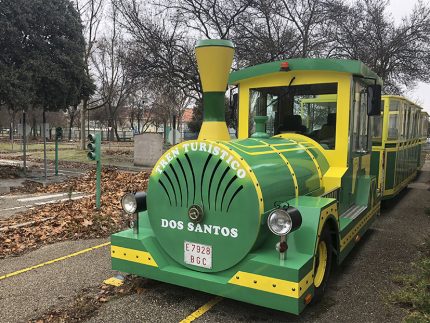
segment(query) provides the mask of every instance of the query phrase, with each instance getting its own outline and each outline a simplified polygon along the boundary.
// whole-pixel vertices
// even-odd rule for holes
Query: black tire
[[[312,301],[313,304],[320,302],[325,292],[326,287],[328,282],[331,270],[333,257],[333,248],[332,241],[330,233],[328,226],[325,226],[318,241],[315,258],[314,279],[314,285],[315,283],[314,291],[314,295]],[[316,278],[320,265],[320,253],[319,249],[321,243],[325,243],[327,254],[327,259],[325,268],[322,280],[321,278],[321,273]],[[322,266],[320,270],[322,270]]]

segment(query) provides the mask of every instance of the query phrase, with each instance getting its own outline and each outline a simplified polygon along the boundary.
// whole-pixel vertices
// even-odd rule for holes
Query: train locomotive
[[[369,227],[379,212],[382,193],[378,186],[378,175],[371,173],[371,119],[381,114],[381,79],[361,62],[330,59],[295,59],[258,65],[230,73],[235,46],[228,40],[203,40],[196,45],[196,55],[203,89],[204,119],[198,139],[180,143],[164,153],[152,170],[147,192],[125,194],[122,200],[123,209],[136,217],[135,227],[112,235],[111,257],[113,269],[266,307],[296,314],[301,313],[307,305],[320,300],[325,290],[332,265],[342,262]],[[231,139],[225,121],[225,91],[228,83],[238,89],[238,139]]]

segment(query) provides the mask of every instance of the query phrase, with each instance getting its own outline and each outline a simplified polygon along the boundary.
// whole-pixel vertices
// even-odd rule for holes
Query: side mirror
[[[367,112],[368,116],[376,116],[381,114],[381,85],[375,84],[373,85],[369,85],[367,89]]]

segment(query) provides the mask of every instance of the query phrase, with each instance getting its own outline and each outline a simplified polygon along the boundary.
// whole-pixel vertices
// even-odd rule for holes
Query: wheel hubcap
[[[317,256],[316,261],[316,265],[314,280],[314,284],[317,289],[322,283],[325,275],[325,274],[327,263],[327,256],[328,258],[327,247],[325,241],[320,241],[318,245]]]

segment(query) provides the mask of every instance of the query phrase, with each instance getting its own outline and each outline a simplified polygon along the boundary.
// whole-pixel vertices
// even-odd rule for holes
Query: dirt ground
[[[430,162],[429,160],[415,181],[397,198],[386,203],[383,210],[370,229],[342,265],[333,270],[326,295],[321,303],[307,308],[300,317],[240,302],[224,299],[194,322],[401,322],[407,313],[404,309],[392,304],[388,299],[389,295],[400,288],[394,281],[394,276],[411,272],[412,267],[411,263],[418,258],[418,249],[430,232],[430,217],[424,210],[430,207]],[[104,247],[87,253],[62,260],[53,264],[38,268],[19,275],[0,280],[0,322],[20,322],[38,318],[53,311],[60,311],[74,302],[83,293],[90,293],[86,297],[98,297],[97,292],[103,280],[116,274],[110,270],[109,247]],[[213,298],[211,295],[163,283],[154,283],[130,295],[113,298],[98,305],[86,318],[88,322],[179,322]],[[0,260],[0,276],[24,268],[48,261],[106,241],[79,240],[74,242],[57,243],[16,257]]]

